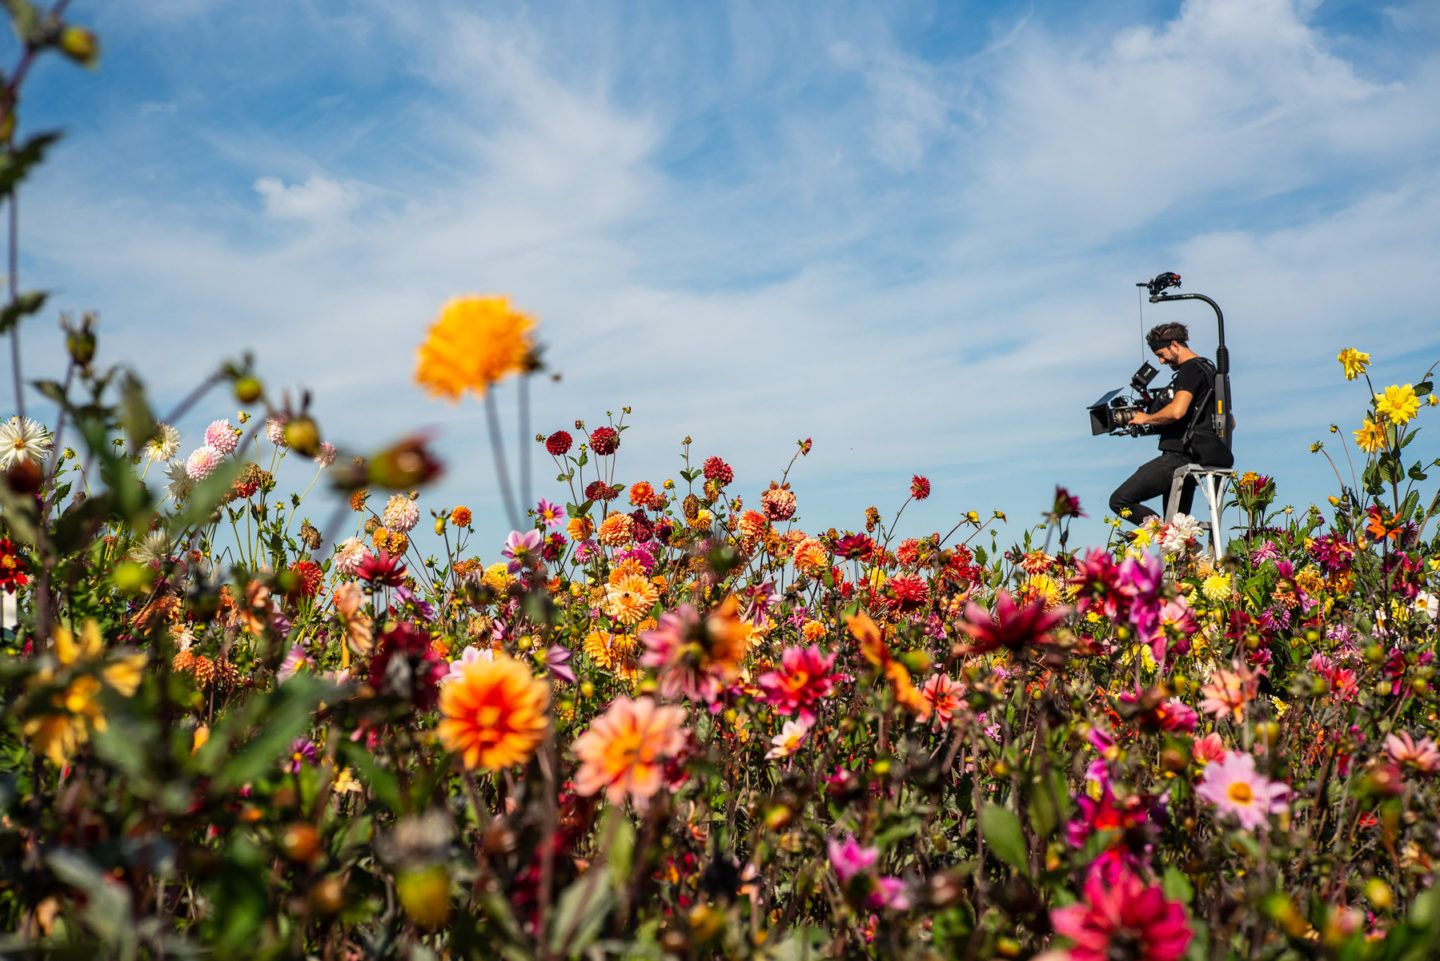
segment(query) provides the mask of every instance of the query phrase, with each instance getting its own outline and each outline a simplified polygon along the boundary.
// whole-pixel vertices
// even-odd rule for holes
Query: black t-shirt
[[[1185,415],[1178,421],[1164,426],[1160,432],[1159,450],[1181,452],[1185,449],[1184,438],[1190,424],[1195,421],[1194,434],[1215,434],[1209,410],[1213,408],[1214,398],[1211,392],[1214,377],[1213,368],[1201,358],[1197,357],[1184,362],[1176,372],[1170,386],[1176,391],[1188,391],[1191,395],[1191,404]]]

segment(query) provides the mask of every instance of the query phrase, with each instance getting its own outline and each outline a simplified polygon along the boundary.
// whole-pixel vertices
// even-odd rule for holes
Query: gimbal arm
[[[1184,300],[1199,300],[1208,304],[1214,311],[1217,319],[1218,339],[1216,359],[1215,412],[1217,416],[1216,428],[1221,440],[1228,446],[1231,442],[1230,419],[1229,415],[1231,398],[1228,351],[1224,338],[1224,319],[1222,310],[1214,300],[1206,295],[1195,293],[1169,294],[1163,292],[1165,286],[1179,286],[1179,276],[1175,274],[1162,274],[1153,281],[1136,286],[1148,286],[1151,292],[1149,298],[1151,303]]]

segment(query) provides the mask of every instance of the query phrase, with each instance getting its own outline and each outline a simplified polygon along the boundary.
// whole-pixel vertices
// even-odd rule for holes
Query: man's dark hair
[[[1188,328],[1182,323],[1167,323],[1153,327],[1146,336],[1147,344],[1153,352],[1164,348],[1172,342],[1177,342],[1184,346],[1188,346]]]

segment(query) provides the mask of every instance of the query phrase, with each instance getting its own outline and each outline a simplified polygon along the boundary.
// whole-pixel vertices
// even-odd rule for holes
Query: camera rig
[[[1151,391],[1148,386],[1159,371],[1146,361],[1132,377],[1129,386],[1130,394],[1125,393],[1125,388],[1109,391],[1088,407],[1092,436],[1101,434],[1139,436],[1158,432],[1153,427],[1131,424],[1134,414],[1142,410],[1153,413],[1163,408],[1174,398],[1173,390],[1167,387]],[[1217,316],[1218,342],[1215,361],[1216,375],[1210,414],[1215,431],[1228,447],[1231,441],[1229,358],[1224,339],[1224,319],[1220,306],[1210,297],[1196,293],[1166,293],[1170,288],[1180,288],[1181,278],[1176,272],[1164,272],[1147,281],[1138,282],[1135,286],[1148,288],[1150,303],[1186,300],[1199,300],[1208,304]]]

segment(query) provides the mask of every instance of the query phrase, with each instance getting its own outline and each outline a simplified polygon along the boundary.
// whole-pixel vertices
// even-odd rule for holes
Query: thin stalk
[[[499,419],[493,392],[487,391],[484,399],[488,432],[496,467],[497,477],[505,507],[513,530],[518,530],[520,526],[519,514],[515,504],[503,447]]]

